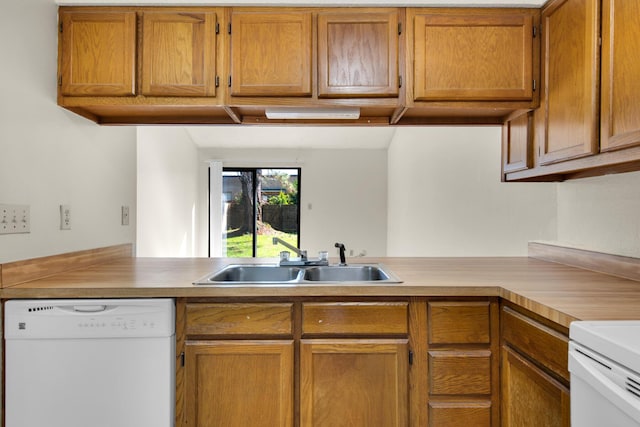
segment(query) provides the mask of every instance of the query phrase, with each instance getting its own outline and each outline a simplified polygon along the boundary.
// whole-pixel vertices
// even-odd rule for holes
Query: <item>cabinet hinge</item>
[[[535,78],[532,83],[532,88],[534,92],[535,92],[537,88],[537,84]]]
[[[536,38],[537,34],[537,27],[534,25],[532,28],[532,34],[533,38]]]
[[[219,76],[216,76],[215,79],[215,87],[218,88],[220,83],[220,79]]]
[[[398,87],[401,88],[402,88],[402,77],[400,74],[398,77]]]
[[[216,22],[215,30],[215,34],[218,35],[220,31],[220,26],[219,22]]]
[[[232,27],[230,22],[228,25],[228,34],[231,34],[232,32]]]
[[[61,21],[59,24],[59,32],[62,33],[63,31],[63,24]]]
[[[413,361],[414,355],[413,351],[410,350],[408,354],[408,359],[409,365],[413,365]]]
[[[228,78],[228,86],[230,89],[232,82],[232,78],[230,75]]]
[[[180,355],[180,362],[182,367],[186,366],[185,365],[185,354],[183,351]]]
[[[60,74],[58,77],[58,86],[62,86],[62,77]]]
[[[402,33],[402,23],[398,23],[398,35],[401,35]]]

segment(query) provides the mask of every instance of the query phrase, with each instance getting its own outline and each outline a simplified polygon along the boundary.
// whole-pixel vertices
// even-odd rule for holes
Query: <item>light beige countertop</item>
[[[357,297],[454,297],[499,296],[567,327],[572,320],[619,319],[640,319],[640,282],[528,257],[510,258],[361,258],[348,260],[351,264],[366,263],[382,263],[404,282],[397,284],[336,285],[330,284],[265,285],[227,285],[209,286],[193,285],[192,282],[231,263],[257,263],[250,259],[173,258],[138,258],[132,257],[88,266],[21,283],[0,289],[1,299],[22,298],[98,298],[131,297],[256,298],[316,297],[320,298]],[[274,263],[276,260],[260,260]]]

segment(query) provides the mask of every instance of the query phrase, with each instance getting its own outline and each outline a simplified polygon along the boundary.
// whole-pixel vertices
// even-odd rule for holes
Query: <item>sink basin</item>
[[[328,283],[400,283],[401,281],[389,271],[379,264],[360,264],[344,266],[331,265],[327,266],[286,266],[257,264],[236,264],[227,266],[194,282],[197,285],[236,285],[243,284],[262,285]]]
[[[398,280],[394,280],[390,274],[385,271],[382,267],[375,265],[350,265],[346,266],[331,266],[309,267],[305,269],[304,280],[316,282],[377,282],[381,281],[392,282],[398,282]]]
[[[231,284],[244,283],[285,283],[296,282],[302,279],[303,270],[298,267],[271,265],[248,265],[229,265],[217,272],[207,276],[199,280],[194,284],[222,284],[227,283]]]

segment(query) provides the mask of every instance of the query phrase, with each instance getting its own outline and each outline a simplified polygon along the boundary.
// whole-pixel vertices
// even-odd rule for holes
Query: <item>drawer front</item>
[[[443,402],[429,402],[429,427],[458,427],[462,426],[477,427],[491,427],[491,401]]]
[[[196,303],[187,305],[186,314],[187,335],[237,335],[254,334],[277,335],[292,335],[293,330],[292,323],[293,303]]]
[[[490,305],[489,301],[467,302],[428,302],[428,338],[430,344],[490,344]]]
[[[385,335],[408,335],[408,303],[402,302],[385,303],[380,301],[370,303],[303,303],[303,324],[302,328],[304,334],[362,334]]]
[[[491,395],[491,352],[487,350],[471,350],[469,351],[432,351],[428,352],[429,368],[429,392],[433,395]]]
[[[569,381],[568,362],[568,337],[505,306],[502,312],[503,340],[513,347],[528,355],[533,359],[563,378]]]

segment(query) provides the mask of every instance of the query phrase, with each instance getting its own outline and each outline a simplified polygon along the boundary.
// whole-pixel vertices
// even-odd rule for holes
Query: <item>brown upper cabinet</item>
[[[215,96],[216,88],[216,34],[217,18],[215,12],[143,12],[142,47],[142,94],[149,96]]]
[[[230,64],[230,97],[271,97],[342,98],[399,97],[399,9],[344,9],[275,9],[236,8],[231,11]]]
[[[635,52],[640,49],[637,32],[640,21],[640,2],[615,0],[551,0],[542,9],[541,34],[543,63],[540,108],[534,111],[533,139],[534,143],[532,169],[503,167],[506,180],[558,180],[640,170],[640,128],[638,120],[640,113],[640,88],[635,77],[640,73],[640,63]],[[513,141],[503,141],[503,147],[513,147]],[[503,151],[503,158],[509,153]]]
[[[230,96],[311,97],[312,51],[312,15],[310,11],[296,10],[269,10],[265,11],[249,10],[245,11],[233,9],[231,13],[231,32]]]
[[[533,62],[534,40],[534,15],[531,10],[425,9],[409,9],[408,21],[413,23],[414,88],[413,99],[419,101],[532,101],[534,93],[534,66]]]
[[[598,64],[599,0],[553,0],[542,10],[542,53],[544,60],[542,72],[544,91],[542,95],[541,106],[537,113],[537,129],[539,153],[539,163],[543,165],[569,159],[595,154],[598,149],[597,119],[598,115],[598,87],[599,75]]]
[[[127,11],[117,12],[67,12],[61,11],[59,19],[60,30],[59,63],[59,82],[61,94],[71,96],[131,96],[135,94],[136,38],[136,13]]]
[[[507,119],[503,125],[502,130],[502,147],[503,163],[502,167],[504,173],[514,172],[528,169],[532,167],[533,159],[533,114],[531,111]]]
[[[350,12],[341,11],[321,12],[318,17],[318,97],[397,97],[399,93],[399,62],[398,55],[400,31],[397,8],[376,11]]]
[[[640,28],[640,1],[623,0],[603,0],[602,7],[602,76],[600,146],[600,151],[606,151],[640,145],[640,85],[638,81],[640,74],[640,61],[637,56],[640,51],[640,38],[638,38],[638,28]]]
[[[59,37],[59,68],[58,105],[100,124],[230,124],[236,122],[222,105],[225,89],[218,86],[219,71],[224,69],[225,56],[220,54],[223,41],[217,32],[219,21],[225,17],[225,9],[208,7],[66,6],[60,6],[59,11],[60,32]]]
[[[347,120],[327,119],[321,123],[376,125],[448,123],[483,123],[500,124],[513,112],[536,108],[539,98],[533,82],[539,75],[539,44],[534,41],[533,29],[539,21],[540,10],[521,8],[435,8],[255,7],[63,6],[59,8],[61,25],[58,104],[100,124],[286,123],[290,120],[272,120],[265,118],[270,107],[331,109],[341,107],[360,110],[360,119]],[[301,119],[293,122],[315,124],[321,122]]]

